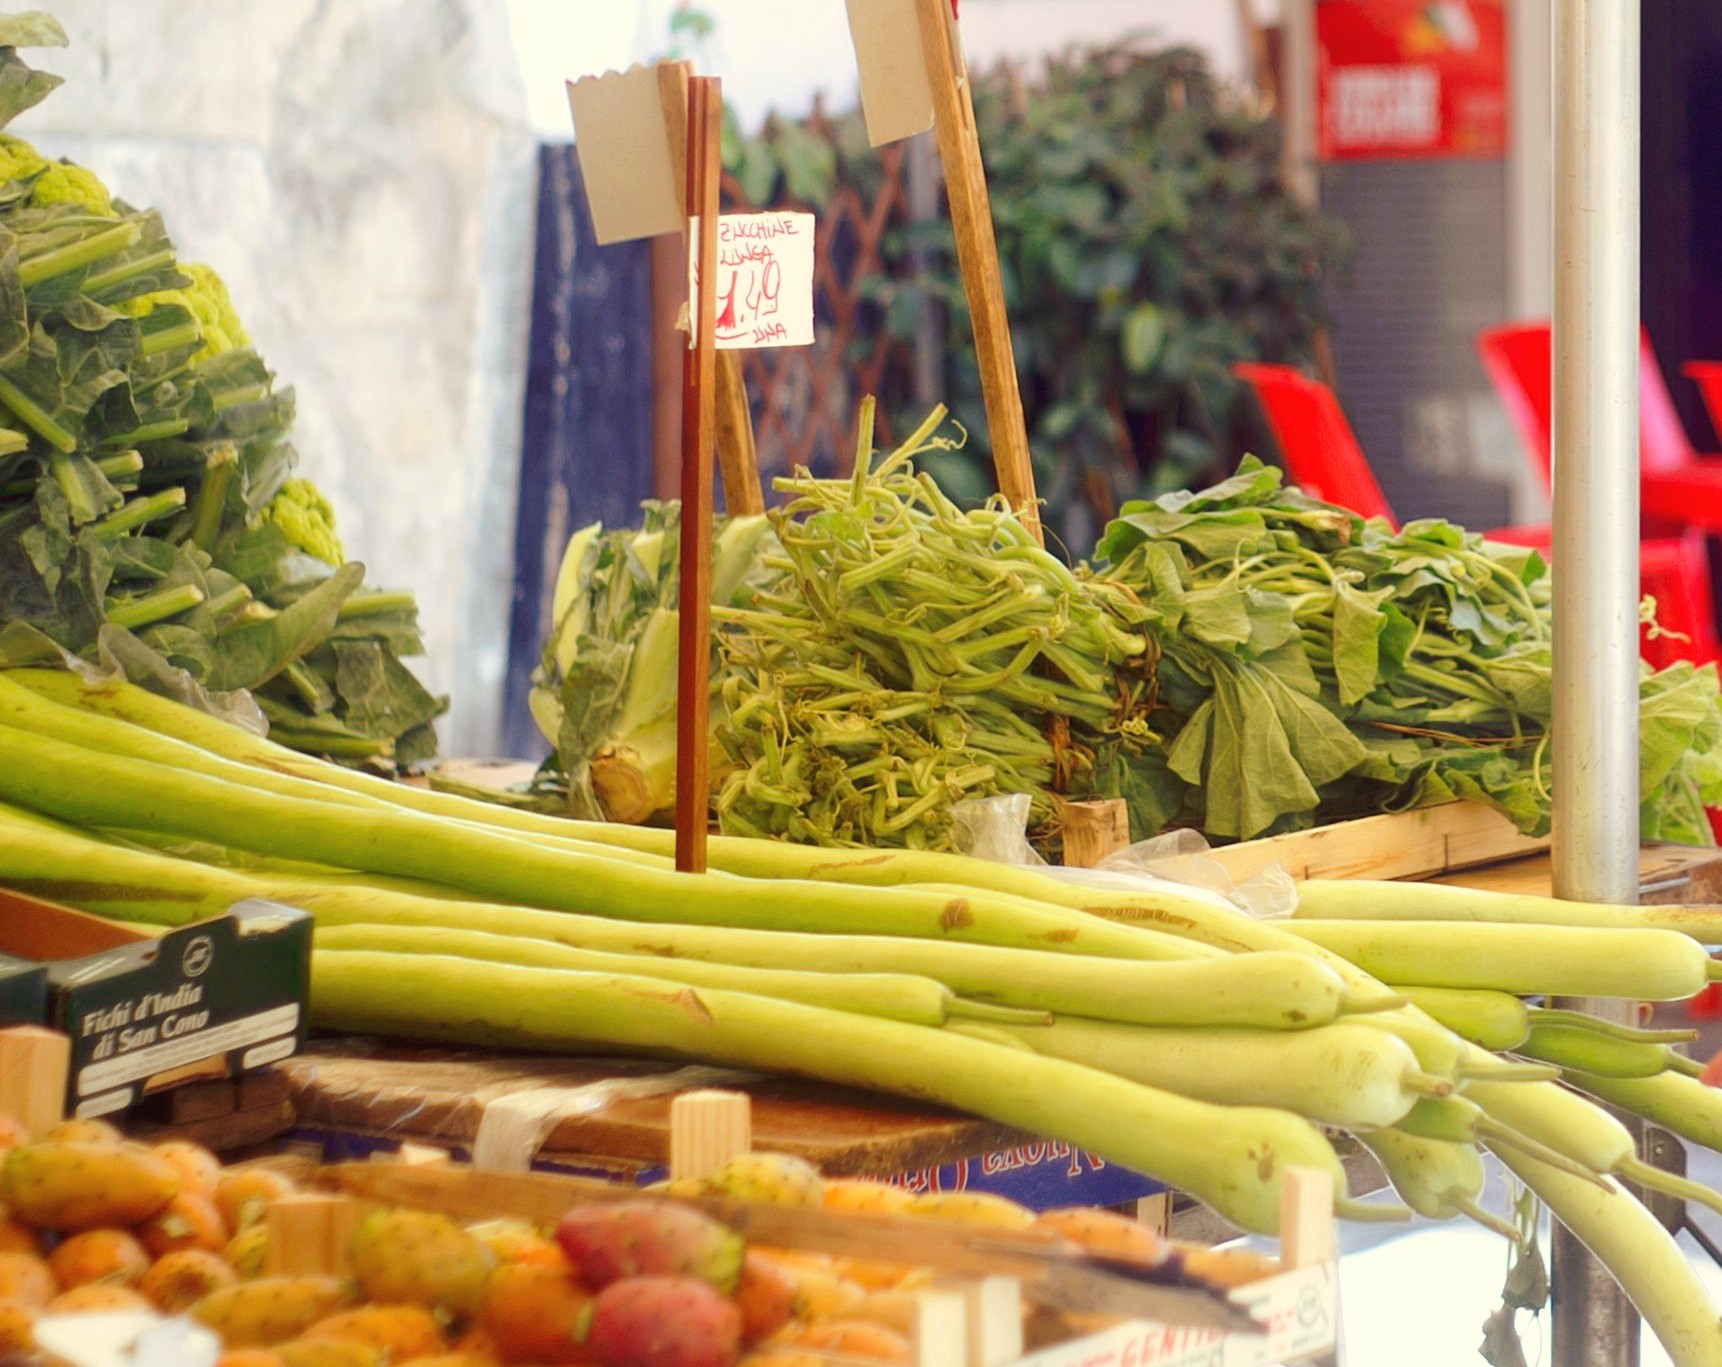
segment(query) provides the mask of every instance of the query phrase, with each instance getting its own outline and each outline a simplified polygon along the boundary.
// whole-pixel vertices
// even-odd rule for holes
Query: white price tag
[[[812,213],[771,212],[758,214],[721,216],[718,222],[715,345],[719,350],[809,345],[814,341],[813,296],[815,217]],[[689,257],[689,298],[697,297],[697,220],[691,225]]]

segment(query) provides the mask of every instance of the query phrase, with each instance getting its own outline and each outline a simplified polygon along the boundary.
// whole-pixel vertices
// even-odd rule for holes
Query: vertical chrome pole
[[[1553,350],[1554,486],[1554,888],[1558,896],[1585,901],[1635,902],[1638,898],[1638,426],[1640,39],[1640,0],[1557,0],[1554,29],[1555,177],[1554,208],[1555,281]],[[1633,1367],[1639,1360],[1638,1318],[1613,1281],[1577,1241],[1557,1226],[1554,1239],[1553,1361],[1556,1367]],[[1585,1000],[1584,1009],[1620,1019],[1633,1009],[1626,1001]]]

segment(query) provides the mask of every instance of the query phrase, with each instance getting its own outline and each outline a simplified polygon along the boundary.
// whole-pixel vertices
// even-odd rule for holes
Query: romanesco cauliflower
[[[200,360],[251,345],[251,339],[238,318],[225,284],[213,269],[207,265],[182,263],[179,268],[193,279],[187,288],[160,291],[118,303],[115,308],[134,318],[145,318],[158,306],[177,305],[191,314],[198,327],[202,344],[193,359]]]
[[[116,216],[109,191],[94,173],[83,167],[67,162],[55,162],[42,157],[28,142],[10,135],[0,135],[0,183],[34,178],[30,195],[31,203],[40,206],[59,204],[75,204],[94,214],[106,217]]]
[[[292,478],[286,481],[277,495],[262,511],[261,518],[279,527],[291,545],[334,566],[345,564],[345,554],[335,530],[333,509],[326,497],[308,479]]]

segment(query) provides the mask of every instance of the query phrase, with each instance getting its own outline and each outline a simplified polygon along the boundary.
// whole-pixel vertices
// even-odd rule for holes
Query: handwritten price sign
[[[814,341],[813,292],[815,217],[811,213],[780,213],[721,216],[718,224],[715,344],[720,350],[807,345]],[[690,250],[690,298],[698,291],[697,265]]]

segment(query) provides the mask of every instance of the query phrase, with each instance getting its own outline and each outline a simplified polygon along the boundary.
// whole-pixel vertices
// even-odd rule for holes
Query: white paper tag
[[[934,107],[920,35],[917,0],[846,0],[850,31],[856,55],[862,105],[870,143],[874,148],[928,131],[934,125]],[[947,5],[946,11],[953,52],[960,73],[962,63],[957,24]]]
[[[674,165],[658,68],[634,67],[623,73],[610,72],[567,84],[582,174],[596,239],[601,245],[682,231],[683,222],[678,187],[683,168]]]
[[[772,212],[746,215],[721,215],[718,223],[715,345],[719,350],[809,345],[814,341],[813,296],[815,217],[812,213]],[[689,298],[696,297],[698,220],[690,224]]]

